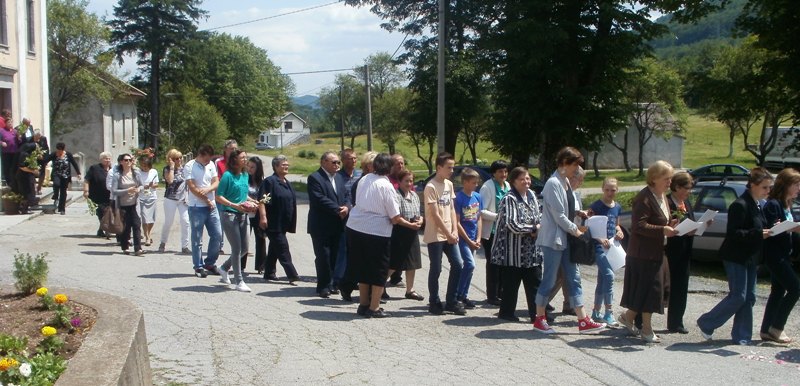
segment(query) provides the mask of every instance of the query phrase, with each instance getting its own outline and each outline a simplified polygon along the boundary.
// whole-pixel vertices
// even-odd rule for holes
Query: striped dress
[[[540,249],[535,243],[535,238],[531,237],[531,233],[536,229],[536,225],[541,222],[541,211],[538,201],[532,191],[528,190],[527,195],[527,200],[523,200],[521,196],[512,188],[507,195],[502,198],[499,205],[494,242],[492,248],[492,264],[503,266],[530,268],[542,264],[542,253]]]

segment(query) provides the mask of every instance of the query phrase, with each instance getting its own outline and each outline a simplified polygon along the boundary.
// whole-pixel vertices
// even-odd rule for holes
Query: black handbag
[[[571,234],[567,235],[570,252],[570,261],[575,264],[586,265],[595,265],[595,248],[588,228],[579,238]]]

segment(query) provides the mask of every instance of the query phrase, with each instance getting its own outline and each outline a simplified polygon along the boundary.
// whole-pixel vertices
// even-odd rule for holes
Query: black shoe
[[[212,275],[220,275],[220,272],[218,267],[214,265],[205,265],[204,268],[207,272],[207,274]]]
[[[340,293],[343,300],[348,302],[352,302],[352,291],[345,290],[341,290]]]
[[[367,311],[369,311],[369,306],[367,305],[359,305],[357,309],[357,314],[361,316],[367,316]]]
[[[207,274],[205,270],[203,269],[195,269],[195,276],[199,278],[206,278],[207,276]]]
[[[446,311],[451,312],[457,315],[466,315],[466,311],[462,302],[458,301],[455,301],[457,302],[447,304],[444,309]]]
[[[548,323],[549,324],[553,324],[555,320],[555,317],[550,313],[546,311],[545,313],[546,319]]]
[[[498,314],[498,318],[504,320],[512,322],[518,322],[520,321],[519,317],[517,317],[514,315],[508,315]]]
[[[366,314],[365,316],[369,318],[383,318],[388,317],[391,315],[382,309],[384,308],[380,308],[377,310],[371,310],[367,309]]]
[[[278,279],[276,275],[265,275],[264,278],[265,281],[277,281]]]
[[[547,312],[551,312],[555,311],[555,309],[552,305],[548,303],[545,308]]]
[[[472,309],[476,308],[476,304],[474,302],[467,298],[462,298],[461,301],[463,304],[465,309]]]
[[[493,306],[500,306],[501,304],[501,300],[498,298],[490,298],[486,300],[486,302],[487,304]]]
[[[566,306],[562,308],[562,314],[565,315],[570,315],[575,316],[576,314],[574,309],[570,308],[567,306]]]
[[[436,302],[438,303],[433,303],[429,304],[429,307],[428,312],[435,315],[442,315],[444,314],[444,310],[443,306],[441,302]]]
[[[329,290],[331,294],[333,294],[335,295],[340,293],[340,291],[336,286],[332,286]]]
[[[318,294],[320,298],[329,298],[331,293],[330,292],[328,289],[323,289],[319,291]]]
[[[381,296],[381,299],[384,300],[389,300],[390,298],[390,297],[386,291],[385,287]]]
[[[96,234],[97,237],[106,237],[105,232],[101,230],[98,230]]]
[[[681,327],[673,328],[668,328],[669,331],[673,333],[688,334],[689,332],[689,330],[682,326]]]

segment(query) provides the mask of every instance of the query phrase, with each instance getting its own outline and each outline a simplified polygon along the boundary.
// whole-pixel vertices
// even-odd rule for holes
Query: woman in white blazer
[[[499,208],[500,200],[508,193],[510,186],[507,181],[508,173],[508,165],[506,161],[498,160],[492,163],[490,167],[490,172],[492,175],[492,179],[485,182],[480,189],[480,195],[483,202],[483,209],[481,212],[482,226],[481,233],[483,241],[481,244],[484,248],[486,260],[486,285],[487,303],[494,305],[499,306],[502,295],[501,291],[500,270],[499,266],[491,263],[492,257],[492,246],[494,239],[497,214]]]

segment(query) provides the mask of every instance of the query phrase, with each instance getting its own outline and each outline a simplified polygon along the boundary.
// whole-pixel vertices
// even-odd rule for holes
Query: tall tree
[[[174,147],[185,153],[195,151],[199,145],[208,143],[215,144],[222,144],[229,136],[225,121],[217,109],[206,101],[202,91],[189,85],[183,85],[171,90],[165,100],[164,107],[160,112],[162,121],[166,123],[165,128],[162,132],[162,137],[169,147]]]
[[[320,107],[325,112],[328,127],[336,127],[338,131],[343,131],[346,136],[350,138],[350,147],[354,147],[355,137],[364,133],[366,125],[365,122],[365,90],[363,84],[358,81],[355,77],[348,74],[340,74],[336,76],[335,82],[336,86],[331,88],[323,88],[320,94]]]
[[[110,32],[97,16],[87,11],[87,0],[47,0],[47,42],[50,53],[48,57],[48,69],[50,89],[50,123],[53,134],[59,135],[72,131],[78,126],[69,119],[73,112],[93,100],[98,100],[102,103],[107,102],[111,97],[112,86],[103,80],[114,56],[106,51]]]
[[[369,56],[364,60],[369,69],[371,96],[378,99],[383,97],[386,92],[392,89],[399,87],[405,81],[405,77],[397,64],[387,52],[380,52]],[[365,81],[365,76],[364,72],[358,70],[354,72],[363,84]]]
[[[170,49],[181,46],[193,36],[197,30],[196,22],[207,13],[199,7],[202,0],[119,0],[114,9],[114,18],[108,22],[112,30],[111,40],[120,63],[126,54],[137,54],[138,64],[144,67],[149,74],[150,130],[153,134],[152,139],[152,146],[157,149],[160,129],[159,115],[160,89],[160,66]]]
[[[396,154],[396,145],[407,131],[409,126],[407,115],[412,96],[410,91],[405,88],[393,88],[383,93],[382,98],[376,98],[373,107],[373,114],[375,125],[375,136],[387,144],[389,154]]]

